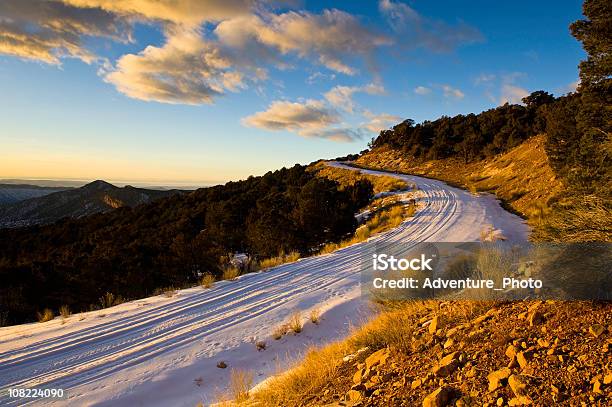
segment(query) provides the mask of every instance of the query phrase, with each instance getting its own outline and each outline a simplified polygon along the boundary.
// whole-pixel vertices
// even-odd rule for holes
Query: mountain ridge
[[[43,196],[30,198],[4,206],[0,210],[0,228],[10,228],[49,224],[64,218],[79,218],[97,213],[105,212],[122,207],[133,207],[141,204],[145,204],[161,198],[181,193],[181,190],[156,190],[131,187],[132,186],[119,187],[102,180],[96,180],[78,188],[57,191]]]

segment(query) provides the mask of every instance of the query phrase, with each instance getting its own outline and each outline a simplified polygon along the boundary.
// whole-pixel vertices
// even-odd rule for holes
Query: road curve
[[[324,343],[344,337],[354,325],[362,322],[369,314],[367,303],[361,299],[359,288],[361,261],[369,261],[373,247],[378,244],[408,246],[420,242],[458,242],[479,240],[482,229],[493,228],[510,240],[526,240],[529,230],[522,219],[503,210],[491,195],[475,195],[439,181],[413,176],[392,174],[418,186],[415,194],[420,210],[396,229],[327,255],[308,258],[263,272],[244,275],[234,281],[218,282],[211,289],[193,288],[179,291],[172,299],[161,296],[134,301],[107,309],[72,316],[63,324],[60,318],[44,323],[0,328],[0,405],[23,405],[26,400],[9,398],[5,390],[11,388],[62,388],[66,395],[63,399],[30,400],[35,405],[166,406],[193,406],[200,402],[212,402],[225,393],[231,369],[217,369],[216,364],[223,360],[229,367],[252,370],[256,383],[283,369],[310,345]],[[305,322],[313,308],[324,312],[320,325],[306,324],[302,333],[277,340],[271,338],[272,331],[297,312]],[[266,351],[258,352],[253,342],[264,340],[268,345]],[[355,169],[332,161],[331,166]],[[381,172],[366,170],[375,176]]]

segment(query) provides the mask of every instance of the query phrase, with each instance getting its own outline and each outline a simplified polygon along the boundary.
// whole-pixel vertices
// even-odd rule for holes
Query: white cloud
[[[353,95],[356,93],[364,93],[372,95],[384,95],[385,91],[383,85],[372,83],[364,86],[355,86],[351,87],[347,86],[337,86],[333,88],[324,95],[328,102],[337,107],[350,113],[353,113],[354,106]]]
[[[364,111],[364,115],[369,121],[362,126],[373,133],[378,133],[382,130],[388,129],[394,124],[398,123],[402,119],[398,116],[384,113],[380,114],[374,114],[368,111]]]
[[[420,47],[435,51],[444,52],[449,51],[462,44],[481,41],[483,37],[481,33],[475,28],[464,23],[460,23],[455,26],[449,25],[441,21],[431,20],[420,15],[413,9],[405,3],[388,0],[379,0],[379,10],[386,18],[391,27],[399,34],[398,39],[398,44],[414,48]]]
[[[315,100],[308,100],[302,103],[298,102],[278,101],[271,103],[267,110],[256,113],[243,119],[242,122],[246,126],[276,131],[281,130],[287,130],[296,132],[301,135],[309,136],[324,129],[329,126],[340,122],[340,117],[336,111],[332,109],[323,102]]]
[[[431,93],[431,89],[427,87],[423,86],[418,86],[414,89],[414,93],[415,93],[419,95],[427,95]]]
[[[529,92],[525,89],[514,85],[508,84],[504,84],[501,89],[501,93],[500,104],[510,103],[511,104],[516,104],[521,103],[521,99],[529,95]]]
[[[234,18],[221,22],[214,31],[221,42],[235,49],[240,49],[258,58],[267,57],[274,57],[276,53],[285,54],[294,53],[303,58],[308,57],[316,59],[330,70],[349,75],[355,74],[356,70],[350,63],[358,57],[371,65],[373,60],[372,53],[377,47],[391,44],[391,40],[384,35],[375,33],[366,28],[352,15],[336,9],[322,11],[322,14],[313,14],[305,11],[297,12],[291,11],[279,15],[268,13],[261,16],[253,15]]]
[[[114,70],[106,74],[105,80],[115,85],[120,92],[132,98],[148,101],[191,104],[212,103],[214,97],[229,91],[236,91],[244,86],[244,73],[234,69],[231,60],[213,43],[203,40],[198,30],[182,29],[168,34],[167,42],[161,47],[149,46],[138,54],[126,54],[119,59]]]
[[[465,95],[464,94],[460,89],[454,88],[449,85],[442,85],[442,89],[443,91],[444,97],[449,98],[459,99],[463,99]]]

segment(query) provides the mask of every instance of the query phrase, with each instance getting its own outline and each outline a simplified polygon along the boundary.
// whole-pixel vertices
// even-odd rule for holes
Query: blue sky
[[[482,111],[507,101],[517,103],[526,92],[543,89],[558,95],[571,91],[578,77],[576,64],[585,56],[578,43],[569,35],[568,24],[581,17],[581,2],[393,1],[264,2],[249,0],[184,1],[181,7],[159,9],[152,0],[64,0],[52,1],[6,0],[0,4],[0,113],[0,178],[61,178],[167,184],[209,184],[261,174],[276,168],[361,151],[377,131],[408,117],[420,121],[446,115]]]

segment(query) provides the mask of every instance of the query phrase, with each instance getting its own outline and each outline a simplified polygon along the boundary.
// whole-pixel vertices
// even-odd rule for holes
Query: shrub
[[[229,391],[232,399],[236,402],[242,402],[246,401],[249,397],[249,392],[253,382],[253,373],[249,371],[237,369],[232,369],[230,375]]]
[[[289,326],[286,324],[284,324],[279,326],[273,331],[272,335],[273,339],[278,340],[282,338],[282,336],[286,335],[287,334],[289,330]]]
[[[208,274],[204,274],[200,281],[200,285],[204,288],[208,288],[212,287],[212,286],[215,281],[215,277],[211,274],[207,273]]]
[[[266,349],[266,342],[264,341],[258,341],[255,343],[257,351],[262,351]]]
[[[102,308],[108,308],[114,305],[116,300],[114,294],[108,292],[99,298],[100,302]]]
[[[59,310],[59,312],[62,318],[67,319],[71,314],[69,307],[66,305],[62,305]]]
[[[224,268],[222,276],[223,280],[233,280],[239,276],[240,272],[239,268],[234,266],[229,265]]]
[[[38,322],[42,322],[40,323],[46,322],[52,320],[55,316],[52,310],[48,308],[45,308],[41,314],[41,312],[37,312],[37,316]]]
[[[283,264],[292,262],[296,261],[301,257],[299,252],[293,251],[288,254],[284,254],[282,251],[279,256],[263,259],[259,264],[259,269],[265,269],[275,267]]]
[[[320,313],[319,309],[313,309],[310,314],[310,319],[313,324],[317,324],[318,325],[320,321]]]
[[[296,312],[291,317],[288,324],[290,330],[294,332],[296,334],[301,332],[303,328],[303,324],[302,321],[301,314]]]

